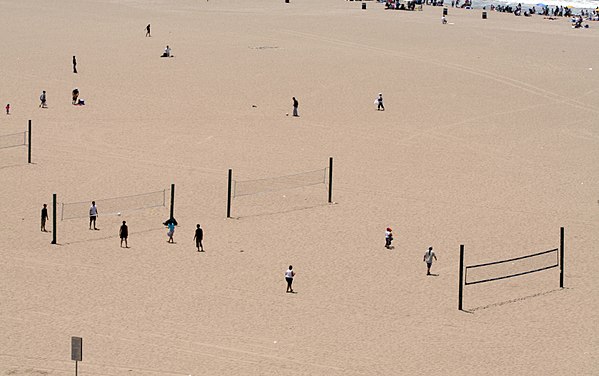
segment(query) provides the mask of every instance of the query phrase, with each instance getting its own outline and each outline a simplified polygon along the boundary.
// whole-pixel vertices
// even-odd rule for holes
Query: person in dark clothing
[[[46,221],[47,221],[49,217],[48,216],[47,204],[43,204],[43,207],[41,211],[41,231],[43,232],[47,232],[46,228],[45,227]]]
[[[119,236],[121,240],[120,246],[123,247],[123,241],[125,244],[125,248],[128,248],[127,240],[128,236],[128,226],[126,225],[126,221],[123,221],[119,231]]]
[[[144,36],[148,37],[151,37],[150,31],[151,27],[149,23],[146,27],[146,35]]]
[[[298,109],[299,103],[295,97],[292,98],[293,102],[293,116],[295,117],[299,117],[298,113]]]
[[[72,65],[73,63],[73,73],[78,73],[76,68],[77,64],[76,56],[73,56]]]
[[[72,92],[72,104],[77,106],[78,102],[79,91],[76,87]]]
[[[204,252],[202,241],[203,241],[203,230],[200,225],[201,224],[197,224],[197,227],[195,233],[194,238],[198,252]]]

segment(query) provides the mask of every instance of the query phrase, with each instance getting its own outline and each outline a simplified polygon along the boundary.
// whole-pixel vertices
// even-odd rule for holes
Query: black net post
[[[170,210],[170,219],[174,219],[174,210],[175,192],[175,184],[171,184],[171,191]]]
[[[464,262],[464,245],[460,245],[460,249],[459,274],[459,280],[458,299],[459,297],[458,304],[458,310],[463,310],[463,278],[464,266],[463,268]]]
[[[53,192],[53,196],[52,223],[52,229],[53,227],[52,234],[52,240],[51,244],[57,244],[57,194]]]
[[[564,288],[564,227],[561,227],[560,230],[560,288]]]
[[[231,209],[231,205],[232,185],[232,169],[229,169],[228,172],[228,185],[227,204],[227,218],[230,218]]]
[[[328,196],[328,203],[332,203],[332,195],[333,175],[333,157],[330,157],[329,160],[329,177]]]
[[[30,119],[28,122],[28,162],[29,164],[32,163],[31,158],[31,153],[32,149],[31,144],[32,136],[31,134],[32,122]]]

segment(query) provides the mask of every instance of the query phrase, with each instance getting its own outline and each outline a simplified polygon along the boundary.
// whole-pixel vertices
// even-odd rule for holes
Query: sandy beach
[[[79,375],[575,375],[599,374],[599,248],[599,22],[584,30],[572,30],[568,20],[518,17],[493,12],[483,21],[480,10],[449,9],[447,26],[441,24],[442,8],[425,6],[423,12],[386,11],[383,4],[335,0],[245,1],[193,0],[51,1],[1,1],[0,105],[11,104],[11,115],[0,114],[0,136],[26,131],[28,119],[32,121],[32,164],[28,164],[26,147],[0,148],[0,375],[72,375],[71,336],[83,337],[83,361],[79,363]],[[165,190],[176,184],[174,244],[168,244],[163,221],[169,217],[169,205],[105,216],[99,204],[98,231],[89,231],[87,216],[57,222],[57,245],[51,245],[52,234],[40,232],[40,210],[56,192],[59,203],[80,202]],[[464,244],[466,265],[512,258],[559,247],[560,226],[565,228],[565,288],[559,289],[559,269],[465,287],[465,312],[457,309],[460,244]],[[321,184],[233,198],[231,219],[226,219],[227,169],[238,182],[324,169],[334,157],[333,204],[327,203],[327,185]],[[296,273],[293,295],[285,293],[284,272],[291,263]],[[204,253],[196,252],[193,237],[197,222],[205,229]],[[119,248],[118,229],[123,219],[129,224],[129,248]],[[423,254],[432,245],[438,258],[427,277]],[[385,228],[393,228],[395,249],[384,249]],[[78,88],[86,106],[71,105],[71,91]],[[48,109],[38,108],[41,90],[46,90]],[[299,117],[292,117],[292,96],[299,100]],[[379,92],[384,96],[385,112],[373,103]],[[159,58],[167,44],[172,50],[173,58]],[[78,74],[72,73],[71,59],[76,55]],[[145,25],[152,24],[152,37],[145,37]]]

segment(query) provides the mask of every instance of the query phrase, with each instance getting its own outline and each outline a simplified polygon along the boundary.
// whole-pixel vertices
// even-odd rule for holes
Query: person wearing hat
[[[390,249],[392,249],[391,242],[392,244],[393,237],[392,230],[389,226],[386,230],[385,235],[385,242],[386,240],[385,248]]]

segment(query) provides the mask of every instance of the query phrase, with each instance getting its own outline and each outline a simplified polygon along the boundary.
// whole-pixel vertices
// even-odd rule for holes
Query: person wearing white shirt
[[[92,201],[92,204],[89,210],[89,214],[90,218],[89,227],[90,231],[92,228],[92,222],[94,227],[93,229],[96,230],[98,230],[96,227],[96,219],[98,215],[98,211],[94,201]]]
[[[391,242],[392,244],[393,238],[392,229],[388,227],[386,230],[385,235],[385,240],[386,242],[385,247],[388,249],[392,249]]]
[[[435,260],[437,260],[436,256],[433,250],[433,248],[432,246],[427,249],[429,250],[425,252],[423,259],[427,264],[427,275],[431,275],[430,270],[433,262],[433,258]]]
[[[289,267],[287,271],[285,273],[285,277],[287,284],[287,288],[286,292],[289,293],[293,293],[292,285],[294,276],[295,276],[295,272],[291,269],[293,269],[292,265],[289,265]]]

